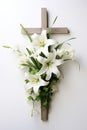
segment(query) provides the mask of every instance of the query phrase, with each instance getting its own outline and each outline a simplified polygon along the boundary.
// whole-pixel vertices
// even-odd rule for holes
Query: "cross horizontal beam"
[[[31,34],[35,33],[40,34],[44,28],[45,31],[46,29],[48,34],[49,31],[50,29],[50,33],[53,34],[68,34],[69,32],[68,28],[66,27],[58,27],[48,28],[48,20],[47,9],[46,8],[42,8],[41,11],[41,28],[24,28]]]
[[[46,28],[45,31],[46,29],[48,34],[49,31],[50,29],[51,34],[68,34],[69,33],[69,29],[68,31],[67,27],[56,27],[52,28]],[[41,33],[43,29],[41,28],[26,28],[27,31],[31,34],[35,33],[40,34]]]

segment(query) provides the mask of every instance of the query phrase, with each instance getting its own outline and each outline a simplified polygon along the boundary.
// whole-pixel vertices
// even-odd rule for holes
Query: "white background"
[[[85,0],[0,0],[0,130],[45,130],[82,130],[87,130],[87,1]],[[69,64],[68,67],[66,65],[62,67],[64,78],[59,85],[59,90],[53,98],[49,115],[49,122],[42,122],[40,119],[40,114],[37,114],[37,116],[33,117],[30,116],[31,104],[30,106],[27,102],[26,94],[24,88],[24,83],[23,79],[24,79],[23,73],[19,70],[16,57],[14,55],[11,51],[7,50],[2,47],[3,44],[8,44],[14,46],[18,44],[21,46],[27,42],[26,37],[21,34],[20,22],[26,27],[40,27],[41,23],[41,7],[46,7],[49,12],[49,25],[51,25],[54,18],[58,15],[58,19],[54,26],[65,26],[69,28],[72,34],[60,36],[60,35],[54,36],[60,41],[74,36],[76,39],[71,42],[72,45],[76,52],[76,58],[80,64],[80,72],[77,64]]]

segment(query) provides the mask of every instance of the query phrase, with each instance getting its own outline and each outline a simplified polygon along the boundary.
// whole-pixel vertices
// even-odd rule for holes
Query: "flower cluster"
[[[24,30],[27,35],[29,39],[29,43],[27,47],[25,47],[25,50],[27,51],[24,52],[19,49],[14,50],[17,52],[17,53],[19,57],[20,63],[21,68],[24,69],[26,86],[26,90],[28,90],[29,94],[28,99],[33,101],[33,102],[37,101],[41,101],[42,105],[47,107],[48,106],[52,95],[57,89],[55,84],[59,79],[61,75],[61,73],[59,67],[63,64],[68,60],[73,60],[74,54],[74,50],[73,50],[70,45],[68,48],[64,48],[64,43],[66,46],[67,41],[62,42],[60,43],[55,40],[51,39],[47,37],[47,33],[46,30],[43,30],[40,35],[36,34],[30,35],[21,24],[22,29]],[[11,48],[12,50],[12,48],[8,46],[3,46],[9,48]],[[70,40],[74,38],[69,39]]]

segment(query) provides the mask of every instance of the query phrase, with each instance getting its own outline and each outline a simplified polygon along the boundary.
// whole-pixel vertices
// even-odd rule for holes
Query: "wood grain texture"
[[[48,119],[48,108],[41,105],[41,120],[43,121],[47,121]]]
[[[56,28],[49,28],[51,29],[47,28],[44,30],[47,30],[47,34],[48,33],[50,29],[51,34],[68,34],[69,32],[68,28],[66,27],[56,27],[58,28],[54,27]],[[40,34],[42,32],[43,28],[26,28],[27,31],[31,34],[35,33]],[[23,32],[22,32],[23,34],[25,33]]]
[[[41,25],[42,29],[45,29],[46,31],[48,20],[47,13],[47,9],[46,8],[42,8],[41,11]]]
[[[51,34],[68,34],[69,32],[68,28],[66,27],[53,27],[55,28],[50,28],[51,32]]]

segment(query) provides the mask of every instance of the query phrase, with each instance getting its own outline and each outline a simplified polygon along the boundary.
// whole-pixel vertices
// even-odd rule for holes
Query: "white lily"
[[[37,73],[42,74],[46,72],[46,80],[48,80],[52,77],[51,76],[52,73],[56,74],[57,77],[61,76],[60,75],[60,71],[58,70],[58,66],[62,64],[63,62],[63,60],[61,59],[57,60],[59,59],[56,59],[56,57],[55,53],[49,53],[47,57],[48,58],[43,58],[42,62],[41,60],[42,65],[43,65],[41,69],[41,70]]]
[[[69,49],[63,49],[57,50],[57,54],[61,57],[62,57],[63,60],[68,59],[73,60],[75,51],[71,48]]]
[[[29,81],[26,85],[26,88],[29,89],[33,88],[35,94],[36,93],[37,94],[40,87],[48,85],[49,82],[44,81],[41,77],[40,75],[29,75]]]
[[[55,41],[51,39],[47,39],[46,32],[46,30],[43,30],[41,34],[42,35],[38,35],[36,34],[32,35],[32,43],[31,43],[33,47],[34,48],[36,48],[34,49],[38,52],[36,53],[41,53],[42,52],[46,54],[48,53],[48,46],[55,44]]]

